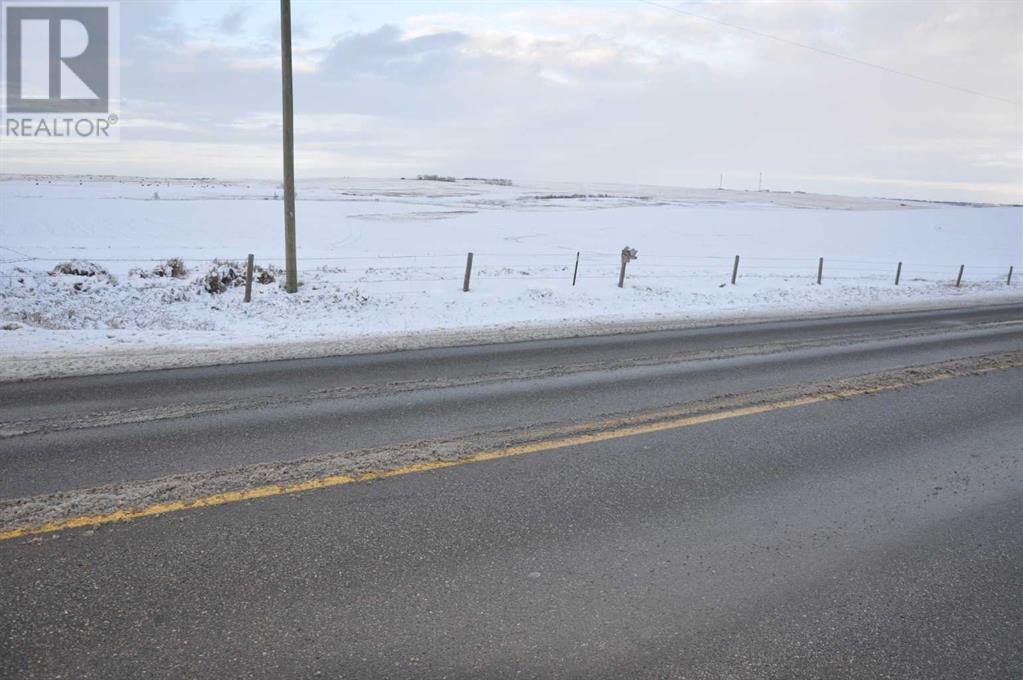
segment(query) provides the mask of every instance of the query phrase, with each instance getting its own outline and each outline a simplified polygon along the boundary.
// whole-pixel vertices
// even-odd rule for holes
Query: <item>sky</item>
[[[719,1],[509,2],[337,2],[293,0],[297,177],[397,177],[426,173],[515,179],[718,187],[755,190],[762,172],[764,189],[1023,204],[1023,3],[999,0],[976,2]],[[208,0],[126,0],[121,3],[121,140],[116,143],[2,142],[0,171],[7,173],[94,173],[127,175],[272,178],[281,176],[279,3]],[[883,69],[818,52],[835,52]],[[898,75],[893,69],[939,83]]]

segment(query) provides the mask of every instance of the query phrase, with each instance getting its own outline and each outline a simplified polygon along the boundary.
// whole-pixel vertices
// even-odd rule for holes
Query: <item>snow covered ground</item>
[[[200,282],[215,258],[243,263],[248,252],[266,269],[283,264],[282,193],[275,183],[132,178],[0,176],[0,328],[1,378],[83,370],[170,365],[342,351],[538,335],[645,322],[692,323],[726,319],[991,302],[1023,298],[1023,285],[1005,286],[1009,267],[1023,265],[1023,208],[944,204],[789,193],[682,189],[644,186],[549,184],[494,185],[479,180],[441,181],[345,179],[300,182],[297,211],[301,292],[288,296],[277,283],[255,284],[252,303],[245,305],[241,286],[210,295]],[[108,273],[99,276],[51,275],[52,269],[69,260],[91,263]],[[190,271],[182,278],[152,276],[147,272],[176,256]],[[638,249],[640,257],[629,265],[625,289],[616,288],[621,251],[627,245]],[[475,252],[471,293],[461,292],[466,251]],[[737,285],[730,283],[734,255],[741,255]],[[815,285],[819,256],[825,258],[822,285]],[[577,286],[571,284],[577,252],[581,252]],[[901,285],[893,286],[897,261],[903,261]],[[954,285],[960,263],[966,266],[961,288]]]

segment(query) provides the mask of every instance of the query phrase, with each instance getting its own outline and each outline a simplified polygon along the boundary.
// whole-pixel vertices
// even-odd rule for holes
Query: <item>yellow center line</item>
[[[374,480],[486,461],[625,438],[813,404],[890,391],[952,378],[975,375],[1017,366],[1014,361],[1010,366],[982,368],[967,372],[949,372],[877,386],[845,389],[701,414],[667,418],[635,425],[617,425],[607,428],[608,423],[621,423],[614,420],[591,424],[589,432],[487,450],[455,459],[422,462],[395,468],[376,470],[361,473],[328,475],[287,484],[273,484],[214,494],[193,499],[158,503],[138,509],[119,510],[103,514],[78,516],[36,525],[27,525],[0,532],[0,541],[26,536],[131,520],[184,510],[196,509],[343,485],[356,482]]]

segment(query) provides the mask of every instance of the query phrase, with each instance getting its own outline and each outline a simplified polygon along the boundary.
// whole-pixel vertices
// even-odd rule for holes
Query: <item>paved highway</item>
[[[16,383],[0,386],[0,673],[4,677],[322,677],[1005,678],[1023,675],[1023,357],[1023,304],[979,309],[761,324],[567,340]]]

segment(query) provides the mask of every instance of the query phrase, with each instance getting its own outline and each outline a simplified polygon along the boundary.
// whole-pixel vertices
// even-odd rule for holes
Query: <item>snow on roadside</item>
[[[731,319],[1023,300],[1023,287],[1004,285],[1008,265],[1019,267],[1023,212],[1020,207],[975,207],[792,194],[628,187],[496,186],[473,182],[446,183],[375,180],[317,181],[299,189],[300,292],[288,296],[274,279],[281,207],[272,184],[12,177],[0,178],[0,329],[1,378],[175,365],[224,361],[406,347],[424,344],[572,333],[638,323],[669,325]],[[252,304],[244,304],[242,287],[228,284],[224,293],[209,294],[205,277],[219,259],[241,262],[245,252],[254,252],[267,275],[254,287]],[[626,288],[617,289],[618,251],[627,244],[639,248],[639,259],[629,265]],[[465,249],[476,253],[471,292],[460,291]],[[733,253],[742,253],[737,285],[730,284]],[[576,250],[582,250],[579,283],[571,285]],[[79,262],[67,273],[51,274],[64,258]],[[824,282],[816,286],[817,256],[825,256]],[[968,264],[962,287],[954,287],[958,263]],[[892,285],[896,261],[905,260],[900,286]],[[166,263],[179,256],[187,274]],[[89,262],[105,273],[84,276]]]

